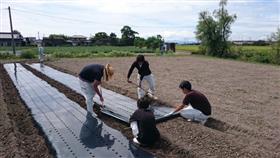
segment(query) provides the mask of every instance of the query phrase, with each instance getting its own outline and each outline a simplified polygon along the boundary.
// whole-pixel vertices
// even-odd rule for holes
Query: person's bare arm
[[[177,106],[175,110],[165,115],[165,116],[169,116],[172,115],[177,112],[184,108],[185,105],[182,104],[182,105]]]
[[[104,101],[103,97],[98,88],[98,87],[101,83],[101,81],[99,81],[95,80],[93,83],[93,87],[95,91],[100,98],[100,101],[103,102]]]
[[[179,111],[185,107],[186,106],[182,104],[178,106],[177,106],[173,113],[175,113]]]

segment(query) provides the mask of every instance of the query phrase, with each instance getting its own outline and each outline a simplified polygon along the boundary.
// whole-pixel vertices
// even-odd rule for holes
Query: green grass
[[[263,63],[278,64],[278,66],[280,62],[279,55],[277,56],[270,46],[232,46],[231,50],[232,58],[237,60],[255,62]],[[177,51],[188,51],[193,53],[194,54],[200,54],[199,47],[199,45],[180,45],[176,46],[176,48]]]
[[[265,53],[263,52],[270,53],[272,51],[271,48],[271,46],[233,46],[233,48],[234,50],[239,49],[241,49],[246,52],[253,52],[258,53],[260,52]],[[189,51],[195,53],[195,52],[199,52],[199,45],[177,45],[176,48],[177,51]]]
[[[176,51],[186,51],[190,52],[195,53],[199,52],[199,45],[177,45],[176,47]]]
[[[45,53],[49,55],[50,57],[59,58],[74,58],[95,57],[117,57],[132,56],[136,53],[156,53],[153,50],[144,48],[139,48],[132,46],[127,46],[123,47],[117,46],[79,46],[75,47],[65,46],[61,46],[59,47],[44,47],[45,51]],[[17,47],[16,50],[21,50],[24,54],[20,56],[23,58],[36,58],[38,53],[37,47]],[[0,51],[11,51],[11,47],[2,47],[1,46]],[[5,54],[2,55],[2,57],[0,53],[0,58],[3,59],[8,58],[12,58],[15,56],[9,56]]]
[[[115,46],[79,46],[75,47],[67,46],[62,46],[60,47],[45,47],[45,52],[49,57],[58,58],[80,58],[103,57],[117,57],[132,56],[138,53],[155,53],[156,55],[160,55],[159,50],[154,50],[143,48],[139,48],[132,46],[125,47]],[[265,63],[278,64],[280,63],[280,57],[276,55],[270,46],[233,46],[231,49],[232,55],[232,59],[240,60],[245,61]],[[17,59],[21,58],[26,59],[37,58],[38,51],[36,47],[17,47],[16,50],[20,50],[24,53],[19,57],[6,53],[4,51],[11,51],[11,47],[0,47],[0,59]],[[176,48],[177,51],[188,51],[193,53],[191,54],[201,54],[199,49],[199,45],[177,45]],[[173,53],[165,53],[165,56],[173,56]]]

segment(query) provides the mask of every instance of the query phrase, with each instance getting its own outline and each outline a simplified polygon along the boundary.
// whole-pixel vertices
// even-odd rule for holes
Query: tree
[[[199,15],[199,21],[197,26],[196,37],[197,39],[201,41],[201,51],[206,54],[215,56],[224,57],[228,56],[230,52],[229,53],[230,47],[230,43],[228,39],[231,33],[231,24],[237,19],[236,15],[229,15],[228,11],[225,8],[227,4],[227,0],[221,0],[219,6],[221,7],[217,10],[214,10],[213,15],[206,11],[201,12]]]
[[[49,37],[49,39],[57,39],[66,40],[69,38],[65,35],[61,34],[50,34]]]
[[[146,42],[144,38],[139,37],[135,37],[134,42],[134,46],[139,47],[140,48],[145,47],[145,42]]]
[[[157,36],[148,37],[146,41],[146,45],[148,49],[149,48],[155,50],[155,49],[160,47],[162,45],[163,41],[162,36],[161,35],[157,35]]]
[[[118,40],[120,39],[118,39],[116,34],[115,33],[111,33],[109,36],[110,45],[115,45],[113,46],[118,45]]]
[[[110,44],[109,37],[106,32],[98,32],[98,34],[97,32],[93,38],[91,38],[91,41],[96,45],[106,45]]]
[[[273,52],[272,57],[273,55],[273,61],[271,61],[275,64],[278,64],[279,66],[280,62],[280,28],[277,28],[277,30],[274,34],[273,32],[272,34],[269,40],[270,40],[271,44],[271,45]]]
[[[132,30],[131,27],[127,26],[124,26],[121,30],[122,35],[121,40],[122,45],[131,46],[133,46],[136,33],[137,34],[139,33],[137,32]]]
[[[23,38],[22,34],[17,30],[13,30],[13,34],[18,34],[20,38]]]

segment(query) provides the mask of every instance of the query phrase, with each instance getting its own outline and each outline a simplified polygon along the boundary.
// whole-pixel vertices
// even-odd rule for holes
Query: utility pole
[[[11,30],[12,42],[12,46],[14,55],[16,55],[15,48],[14,38],[13,31],[12,21],[11,12],[10,5],[8,8],[9,12],[10,26]]]

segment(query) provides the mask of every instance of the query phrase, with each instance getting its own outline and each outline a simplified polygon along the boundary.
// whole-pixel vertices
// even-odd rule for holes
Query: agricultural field
[[[194,53],[194,54],[198,52],[199,50],[199,45],[176,45],[176,51],[185,51]]]
[[[261,53],[259,52],[264,53],[270,53],[272,51],[271,46],[233,46],[233,49],[242,49],[243,51],[250,52]],[[197,52],[199,51],[199,45],[177,45],[176,48],[176,50],[180,51],[184,51]]]
[[[155,50],[144,48],[140,48],[132,46],[122,46],[124,47],[116,46],[79,46],[75,47],[66,46],[62,47],[45,47],[45,52],[49,58],[82,58],[86,57],[90,58],[95,57],[119,57],[134,56],[135,54],[142,53],[155,54],[160,55],[159,49]],[[280,64],[279,57],[275,57],[275,53],[270,46],[233,46],[231,50],[231,56],[228,58],[244,61],[263,63],[274,64]],[[21,47],[15,48],[23,53],[18,57],[16,57],[11,54],[5,53],[5,51],[11,51],[11,47],[0,47],[0,59],[9,59],[20,58],[29,59],[36,58],[38,53],[37,51],[37,47]],[[199,50],[199,45],[176,45],[176,52],[190,52],[193,54],[201,54]],[[175,55],[171,52],[164,53],[169,56]]]
[[[193,84],[193,88],[202,92],[207,96],[212,106],[213,113],[210,120],[203,126],[199,124],[188,122],[182,118],[177,118],[158,124],[161,135],[166,141],[158,147],[148,149],[153,153],[159,154],[159,157],[179,157],[183,155],[191,157],[279,157],[280,152],[279,125],[280,79],[280,72],[278,66],[248,63],[237,61],[213,58],[206,58],[199,56],[173,56],[169,57],[161,56],[147,56],[152,71],[156,78],[156,96],[162,101],[174,107],[182,102],[184,96],[177,85],[183,80],[189,80]],[[21,157],[52,157],[51,150],[50,152],[43,137],[32,124],[32,119],[28,111],[24,106],[11,82],[5,74],[3,67],[0,67],[0,99],[2,107],[0,121],[3,126],[1,129],[1,134],[7,136],[3,142],[7,144],[5,145],[0,143],[0,148],[2,152],[8,155],[12,153]],[[104,64],[108,63],[112,64],[116,71],[113,80],[104,84],[105,88],[109,89],[132,98],[136,98],[136,87],[126,82],[126,75],[129,68],[135,57],[131,57],[113,58],[109,57],[105,58],[100,57],[98,58],[65,58],[48,61],[47,65],[73,75],[77,75],[83,66],[92,63]],[[111,118],[102,118],[105,123],[120,131],[129,138],[131,138],[131,130],[124,125]],[[71,94],[74,101],[84,104],[84,99],[74,94]],[[65,86],[61,86],[56,87],[66,95],[71,95]],[[43,151],[37,155],[27,152],[31,150]],[[136,83],[136,70],[132,76],[132,80]],[[13,150],[21,151],[19,153],[13,152],[8,152]],[[25,132],[26,128],[33,129],[29,131]],[[143,87],[148,88],[145,82]],[[16,145],[19,148],[11,148]],[[162,154],[164,150],[169,152]],[[43,81],[48,79],[42,77]],[[52,52],[56,49],[52,47]],[[52,86],[56,84],[51,82]],[[61,51],[58,46],[57,50]]]
[[[72,58],[76,57],[80,58],[85,57],[117,57],[128,56],[132,56],[136,53],[156,53],[156,51],[149,49],[143,48],[139,48],[132,46],[123,46],[125,47],[117,46],[79,46],[75,47],[65,46],[61,46],[57,47],[44,47],[45,51],[46,54],[52,57],[57,58]],[[21,51],[22,51],[22,53],[21,57],[24,58],[34,58],[37,56],[38,52],[37,47],[17,47],[16,50]],[[0,50],[0,59],[11,58],[16,58],[12,55],[6,54],[5,51],[11,51],[11,47],[1,47]]]
[[[279,57],[275,57],[275,50],[274,52],[271,46],[232,46],[231,51],[232,56],[228,58],[230,58],[243,61],[255,62],[262,63],[279,64],[280,62],[276,60],[280,60]],[[192,52],[192,54],[201,54],[199,51],[199,45],[180,45],[176,46],[176,48],[177,51],[181,51]]]
[[[213,111],[213,124],[203,126],[193,123],[189,123],[181,118],[176,119],[157,125],[163,137],[166,137],[173,144],[188,151],[192,154],[197,157],[278,157],[280,153],[279,136],[279,107],[280,72],[277,66],[247,63],[236,61],[212,58],[202,58],[198,56],[189,56],[181,57],[146,57],[150,63],[151,69],[156,78],[157,95],[159,99],[173,106],[180,104],[184,96],[178,86],[181,80],[189,80],[193,83],[193,88],[202,92],[208,97],[212,105]],[[123,58],[71,59],[63,59],[47,63],[50,65],[69,73],[77,75],[83,66],[92,63],[98,63],[103,64],[110,63],[115,67],[116,72],[113,80],[105,84],[106,88],[113,90],[136,99],[136,88],[126,82],[126,74],[130,65],[135,59],[134,57],[125,57]],[[132,76],[133,81],[136,82],[136,71]]]

